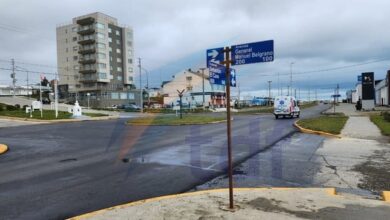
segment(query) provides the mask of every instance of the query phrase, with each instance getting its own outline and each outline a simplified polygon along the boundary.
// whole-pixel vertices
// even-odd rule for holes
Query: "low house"
[[[388,83],[388,79],[384,79],[375,84],[375,99],[376,105],[382,105],[380,106],[386,105],[390,105],[389,100],[388,93],[389,95]]]
[[[178,91],[184,91],[182,99],[182,104],[191,108],[198,106],[221,107],[226,105],[226,101],[225,86],[219,85],[210,84],[209,77],[209,73],[208,69],[204,69],[203,74],[201,70],[195,71],[189,69],[178,73],[173,76],[172,80],[163,82],[161,93],[164,98],[164,105],[168,107],[172,107],[179,104],[179,95]]]

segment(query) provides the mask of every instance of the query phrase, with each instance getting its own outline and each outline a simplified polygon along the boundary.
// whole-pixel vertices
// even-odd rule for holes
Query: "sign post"
[[[180,100],[180,104],[179,102],[180,106],[180,119],[182,119],[182,97],[185,90],[184,89],[181,91],[177,90]]]
[[[233,171],[231,132],[231,114],[230,91],[230,87],[236,87],[236,71],[230,68],[231,65],[238,65],[262,62],[272,62],[274,59],[274,48],[273,40],[259,42],[237,45],[230,47],[210,49],[206,51],[207,60],[206,59],[210,74],[210,83],[213,84],[226,85],[227,127],[228,159],[229,192],[229,208],[234,210],[233,189]],[[223,72],[225,73],[225,77],[223,77]]]

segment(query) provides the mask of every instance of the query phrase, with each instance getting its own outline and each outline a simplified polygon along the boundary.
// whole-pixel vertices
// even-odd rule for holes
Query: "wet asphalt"
[[[126,119],[55,124],[0,128],[0,142],[10,146],[10,151],[0,157],[0,219],[62,219],[116,205],[147,198],[187,191],[225,173],[227,168],[226,131],[226,123],[204,125],[182,126],[125,126]],[[285,119],[275,120],[272,115],[234,115],[232,131],[234,165],[238,166],[252,156],[271,148],[277,142],[292,135],[296,130],[292,125],[295,119]],[[330,106],[320,105],[303,111],[301,117],[314,117]],[[278,161],[282,160],[277,155],[273,160]],[[306,179],[302,178],[303,184],[308,184]],[[308,148],[306,152],[310,153],[314,149]],[[300,175],[298,166],[296,177]],[[279,182],[275,181],[275,185],[280,186]],[[274,185],[271,180],[268,185]],[[283,158],[289,156],[284,153]]]

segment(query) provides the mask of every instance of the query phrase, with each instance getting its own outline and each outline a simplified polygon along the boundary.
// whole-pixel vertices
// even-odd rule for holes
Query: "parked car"
[[[43,97],[42,100],[42,104],[50,104],[51,102],[51,100],[49,98],[45,97]]]
[[[279,97],[275,97],[274,104],[274,111],[275,119],[277,119],[280,117],[284,117],[289,116],[287,117],[293,118],[294,116],[299,117],[300,115],[300,108],[299,108],[297,100],[292,96],[277,96]]]
[[[134,104],[125,104],[127,105],[122,105],[122,109],[124,109],[126,111],[138,111],[142,109],[138,106]]]

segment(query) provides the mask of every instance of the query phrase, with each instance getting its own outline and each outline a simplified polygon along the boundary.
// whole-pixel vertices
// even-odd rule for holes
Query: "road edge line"
[[[341,139],[342,137],[339,135],[333,134],[326,132],[314,130],[309,129],[305,128],[302,127],[297,124],[299,120],[298,120],[294,122],[294,126],[297,127],[300,131],[300,132],[304,133],[320,135],[325,136],[337,138]]]

